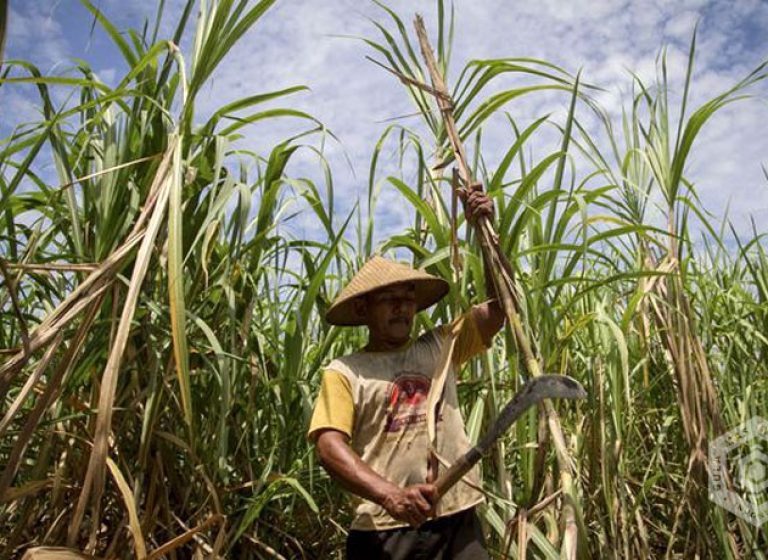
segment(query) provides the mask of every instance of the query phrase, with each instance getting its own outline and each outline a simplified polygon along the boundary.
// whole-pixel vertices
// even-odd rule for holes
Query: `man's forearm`
[[[416,527],[421,526],[433,512],[433,503],[437,498],[435,485],[429,484],[416,484],[403,488],[381,476],[362,460],[349,446],[346,435],[338,431],[328,430],[319,434],[317,440],[317,451],[323,466],[338,482],[348,490],[363,498],[373,501],[382,507],[394,518]]]
[[[324,467],[344,488],[357,495],[381,505],[387,494],[398,488],[395,484],[380,475],[364,462],[360,458],[349,446],[348,444],[339,438],[329,438],[325,437],[322,445],[318,445],[318,454]]]

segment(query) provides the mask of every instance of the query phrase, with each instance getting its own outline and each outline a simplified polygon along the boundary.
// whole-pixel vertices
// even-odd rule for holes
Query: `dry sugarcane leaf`
[[[25,451],[34,434],[34,430],[37,424],[34,410],[23,427],[16,440],[0,477],[0,496],[3,496],[12,483],[22,459]],[[35,372],[30,378],[40,375],[47,366],[63,339],[63,333],[60,332],[53,343],[48,349]],[[5,429],[15,413],[15,409],[12,407],[7,416],[3,420],[0,436],[4,433]],[[40,404],[45,405],[41,397],[36,405],[36,408],[42,408]]]
[[[18,301],[16,286],[16,282],[10,273],[6,261],[0,257],[0,271],[4,278],[6,286],[19,327],[24,351],[27,356],[30,352],[29,347],[29,333],[26,321],[21,311]]]
[[[110,457],[106,457],[107,465],[123,498],[129,518],[129,530],[134,539],[135,553],[138,560],[147,557],[147,550],[137,512],[136,499],[129,485],[125,479],[116,463]]]
[[[61,361],[51,377],[44,391],[29,414],[18,436],[0,477],[0,496],[12,482],[27,446],[45,411],[59,394],[62,385],[62,381],[71,370],[98,311],[101,306],[103,287],[93,302]]]
[[[99,526],[100,504],[104,489],[107,449],[119,368],[126,345],[140,290],[151,260],[154,250],[155,241],[165,214],[170,190],[170,163],[179,147],[178,136],[172,135],[165,156],[158,170],[151,193],[157,190],[156,201],[152,208],[151,217],[137,254],[135,264],[115,338],[102,379],[101,389],[99,396],[94,443],[80,496],[74,514],[68,537],[68,545],[72,546],[76,541],[86,508],[93,491],[92,503],[93,507],[91,540],[88,546],[95,547],[95,529]]]
[[[90,273],[98,269],[100,265],[93,263],[13,263],[9,262],[5,264],[11,270],[16,270],[36,272],[86,272]]]
[[[13,418],[21,407],[46,369],[56,351],[63,340],[63,334],[60,330],[54,341],[47,349],[43,357],[37,365],[32,373],[28,378],[4,416],[0,422],[0,440],[6,431],[6,430]]]
[[[37,493],[53,485],[53,479],[46,479],[44,480],[38,480],[29,482],[19,487],[13,487],[6,489],[0,498],[0,503],[9,503],[14,501]]]
[[[142,233],[131,237],[109,257],[102,262],[98,269],[91,274],[44,319],[37,328],[30,333],[30,352],[34,353],[52,340],[58,331],[62,329],[85,307],[100,294],[111,281],[122,261],[128,255],[143,236]],[[17,354],[0,366],[0,394],[4,393],[13,377],[26,363],[28,355],[20,350]]]
[[[65,325],[76,313],[69,313],[71,307],[77,307],[80,303],[79,310],[86,304],[78,301],[89,294],[94,286],[100,290],[104,284],[110,282],[123,261],[127,257],[144,235],[143,228],[152,211],[163,183],[162,179],[166,176],[170,165],[172,153],[167,150],[164,158],[159,167],[143,209],[125,242],[100,264],[96,270],[91,274],[48,315],[29,337],[29,349],[25,352],[20,351],[11,359],[0,365],[0,394],[4,393],[14,374],[22,368],[29,356],[50,341],[54,333]]]
[[[197,534],[207,529],[224,521],[224,515],[214,514],[207,518],[204,522],[197,526],[188,530],[184,533],[174,538],[152,552],[147,558],[147,560],[154,560],[164,556],[173,550],[183,545],[193,538]]]
[[[159,158],[163,153],[159,153],[149,156],[142,157],[134,160],[110,167],[106,169],[102,169],[98,171],[75,179],[59,186],[56,190],[61,191],[80,183],[116,171],[142,163]]]

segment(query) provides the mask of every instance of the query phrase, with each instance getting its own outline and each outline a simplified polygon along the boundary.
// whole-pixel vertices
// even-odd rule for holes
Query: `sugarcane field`
[[[768,2],[748,0],[544,0],[535,3],[495,0],[0,0],[0,559],[509,560],[768,560]]]

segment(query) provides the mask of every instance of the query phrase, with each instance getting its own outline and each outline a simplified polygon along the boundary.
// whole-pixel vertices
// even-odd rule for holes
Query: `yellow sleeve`
[[[457,337],[453,353],[452,360],[455,366],[460,366],[470,359],[488,348],[484,342],[477,327],[472,311],[470,310],[445,327],[445,334],[456,333]]]
[[[320,390],[316,401],[307,437],[314,442],[316,432],[322,429],[334,429],[342,432],[351,437],[354,419],[354,407],[350,382],[343,374],[332,370],[326,370],[323,374]]]

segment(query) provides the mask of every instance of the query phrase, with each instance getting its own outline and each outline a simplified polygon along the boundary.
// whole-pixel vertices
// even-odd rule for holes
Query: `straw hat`
[[[360,317],[355,311],[354,299],[382,288],[405,282],[413,282],[416,290],[416,301],[418,310],[425,309],[440,300],[450,290],[447,282],[422,270],[416,270],[406,265],[394,262],[379,256],[375,256],[368,260],[364,265],[341,291],[325,315],[327,321],[331,324],[343,326],[352,326],[364,324],[364,317]]]

